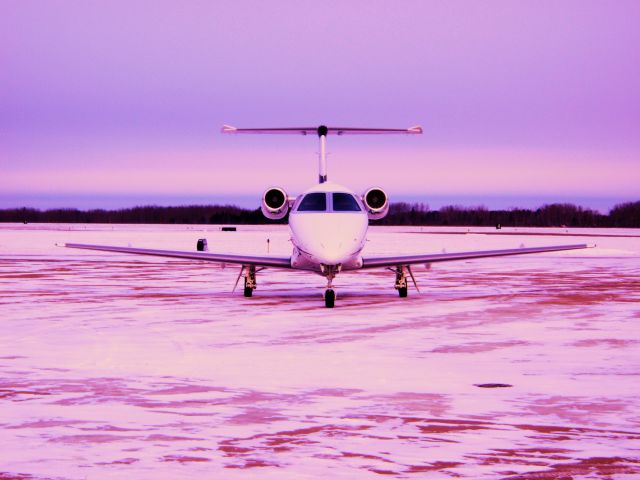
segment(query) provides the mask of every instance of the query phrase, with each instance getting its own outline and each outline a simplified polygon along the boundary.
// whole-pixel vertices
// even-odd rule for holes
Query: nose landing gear
[[[321,265],[321,271],[323,275],[327,278],[327,284],[324,296],[325,304],[325,308],[334,308],[336,294],[333,288],[332,282],[335,277],[340,270],[342,265],[335,265],[329,266],[325,265]]]
[[[328,288],[325,292],[324,298],[325,302],[325,307],[328,308],[332,308],[334,307],[335,299],[336,295],[334,290],[330,288]]]

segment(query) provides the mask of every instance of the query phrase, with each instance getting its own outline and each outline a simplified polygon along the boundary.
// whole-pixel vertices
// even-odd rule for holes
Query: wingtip
[[[227,125],[225,123],[221,129],[221,133],[233,133],[237,132],[237,128],[233,126]]]
[[[408,129],[407,128],[408,133],[417,134],[422,134],[423,132],[423,130],[422,126],[418,125],[414,126],[413,126]]]

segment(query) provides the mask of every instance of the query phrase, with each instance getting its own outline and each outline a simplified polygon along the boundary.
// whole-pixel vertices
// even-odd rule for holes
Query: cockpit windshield
[[[332,194],[333,206],[333,211],[342,212],[352,212],[361,211],[361,208],[358,203],[356,199],[352,195],[348,193],[337,192]]]
[[[327,209],[327,203],[326,194],[322,192],[307,193],[298,206],[297,211],[308,211],[325,212]]]

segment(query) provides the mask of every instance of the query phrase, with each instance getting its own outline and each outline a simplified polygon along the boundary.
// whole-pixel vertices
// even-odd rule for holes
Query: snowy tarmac
[[[323,278],[308,273],[271,270],[260,272],[254,298],[243,298],[241,290],[231,293],[239,268],[188,261],[64,249],[54,243],[74,242],[170,249],[195,249],[196,239],[207,237],[210,251],[249,254],[269,253],[290,254],[288,231],[282,226],[239,227],[237,232],[221,232],[217,226],[1,225],[0,233],[0,479],[235,479],[404,478],[535,479],[640,478],[640,236],[636,230],[502,229],[507,235],[484,235],[496,229],[465,229],[404,227],[372,227],[367,254],[404,254],[584,243],[597,244],[595,249],[439,264],[415,270],[422,294],[410,288],[408,299],[400,299],[393,288],[394,274],[385,270],[339,274],[335,310],[323,308]]]

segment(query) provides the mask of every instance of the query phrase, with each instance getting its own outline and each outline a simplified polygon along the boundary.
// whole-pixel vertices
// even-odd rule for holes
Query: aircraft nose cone
[[[350,257],[361,249],[368,222],[366,215],[360,214],[338,214],[334,213],[318,214],[294,214],[289,218],[293,241],[301,250],[311,256],[313,262],[329,265],[336,265],[348,261]]]
[[[325,264],[330,265],[340,263],[345,260],[354,249],[352,245],[344,245],[344,242],[336,242],[327,241],[323,242],[320,242],[318,251],[316,253],[317,257]]]

